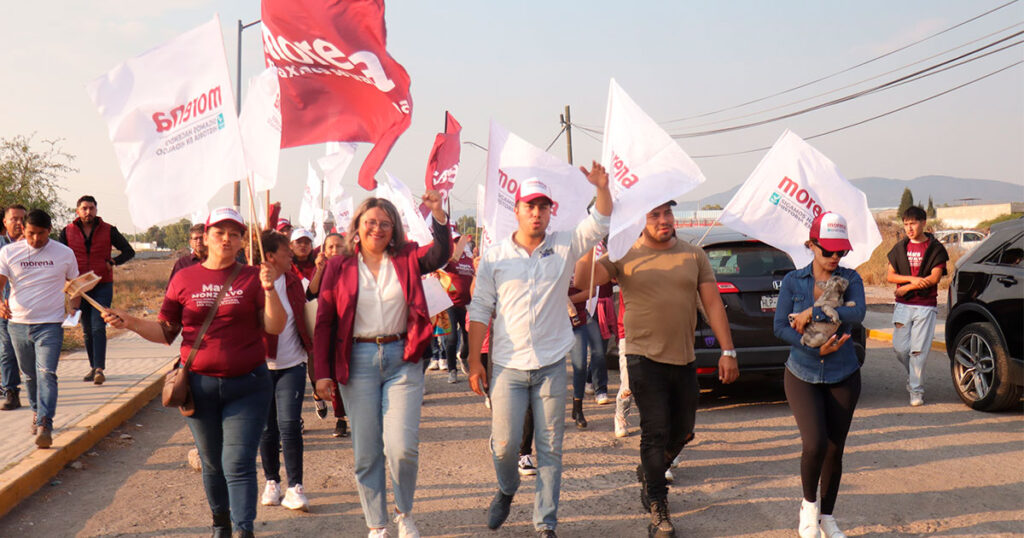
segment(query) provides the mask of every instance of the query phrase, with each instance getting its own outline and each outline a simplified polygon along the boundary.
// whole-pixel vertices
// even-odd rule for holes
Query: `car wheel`
[[[951,374],[955,390],[964,403],[975,410],[988,411],[998,411],[1014,405],[1021,399],[1022,386],[1013,383],[1007,378],[1009,370],[1009,357],[1000,337],[991,324],[986,322],[978,322],[967,325],[958,333],[951,363]]]

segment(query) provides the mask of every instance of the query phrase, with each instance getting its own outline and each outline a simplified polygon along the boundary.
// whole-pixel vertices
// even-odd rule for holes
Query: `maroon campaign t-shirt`
[[[473,258],[463,251],[462,255],[457,261],[448,263],[445,270],[452,278],[457,294],[453,299],[454,306],[459,306],[463,307],[468,306],[471,300],[471,295],[470,291],[475,272],[473,265]]]
[[[920,268],[930,242],[930,239],[920,243],[908,242],[907,247],[907,256],[911,271],[911,275],[916,276],[920,274]],[[937,306],[937,285],[926,289],[923,294],[917,294],[913,297],[900,297],[896,298],[896,302],[910,305],[925,306]],[[932,268],[928,268],[925,272],[927,276]]]
[[[218,377],[236,377],[250,372],[266,359],[260,315],[264,308],[265,295],[259,280],[259,267],[244,266],[225,294],[190,369],[200,374]],[[220,270],[210,270],[198,264],[178,271],[169,283],[159,316],[161,320],[182,325],[181,363],[186,361],[200,329],[222,286],[233,270],[233,266]]]

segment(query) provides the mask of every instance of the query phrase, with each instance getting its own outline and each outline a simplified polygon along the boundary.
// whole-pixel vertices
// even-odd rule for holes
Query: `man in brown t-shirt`
[[[694,363],[694,333],[697,317],[697,300],[701,302],[713,331],[723,350],[718,369],[719,379],[724,383],[732,383],[739,374],[728,322],[709,260],[703,250],[675,237],[673,212],[674,201],[668,201],[647,213],[645,227],[640,238],[620,260],[613,262],[606,256],[598,260],[594,272],[594,284],[600,285],[616,278],[624,295],[628,296],[623,319],[628,346],[626,352],[630,387],[641,416],[641,462],[636,471],[642,487],[641,501],[651,513],[649,535],[661,537],[674,536],[674,530],[668,516],[666,471],[685,443],[694,426],[699,391]],[[585,288],[589,279],[590,260],[588,255],[578,263],[575,278]]]

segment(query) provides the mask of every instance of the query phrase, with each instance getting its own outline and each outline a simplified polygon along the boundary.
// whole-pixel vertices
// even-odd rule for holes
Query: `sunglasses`
[[[849,250],[843,250],[831,251],[824,248],[816,241],[812,243],[819,248],[821,252],[823,257],[830,258],[837,255],[841,258],[846,256],[849,252]]]

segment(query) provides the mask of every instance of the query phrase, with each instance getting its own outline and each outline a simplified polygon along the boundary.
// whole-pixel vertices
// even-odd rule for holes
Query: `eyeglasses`
[[[384,231],[388,231],[392,229],[394,225],[388,221],[379,221],[372,219],[363,221],[368,229],[378,228]]]
[[[823,257],[830,258],[837,255],[841,258],[846,256],[850,252],[847,250],[843,250],[831,251],[824,248],[819,243],[815,241],[814,244],[819,248],[821,252]]]

